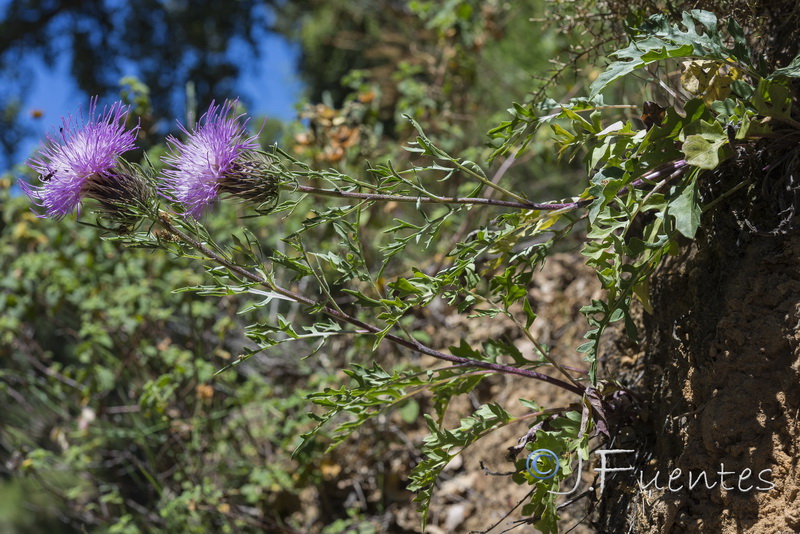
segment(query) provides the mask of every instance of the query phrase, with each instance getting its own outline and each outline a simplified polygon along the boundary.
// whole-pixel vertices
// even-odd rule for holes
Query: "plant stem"
[[[459,161],[455,159],[451,159],[451,162],[459,169],[463,172],[472,176],[490,188],[513,198],[520,202],[525,203],[527,199],[501,186],[497,183],[489,180],[485,177],[464,165]]]
[[[314,300],[277,285],[258,275],[232,262],[191,237],[174,225],[166,214],[162,213],[157,218],[158,223],[170,233],[176,236],[213,261],[223,266],[233,273],[251,282],[263,285],[271,291],[302,304],[316,307],[323,313],[338,320],[346,322],[363,329],[372,334],[378,334],[382,332],[380,328],[364,322],[344,312],[328,306],[321,306]],[[538,372],[504,365],[461,357],[441,352],[431,348],[413,339],[405,339],[388,332],[385,336],[387,340],[415,351],[442,360],[458,364],[471,366],[501,373],[518,375],[543,381],[579,395],[583,395],[584,388]]]
[[[688,165],[684,160],[671,163],[667,170],[675,169],[674,172],[656,184],[642,200],[636,206],[629,220],[620,237],[624,239],[630,229],[635,218],[640,211],[642,206],[646,204],[648,200],[671,180],[685,173]],[[658,168],[654,171],[649,173],[650,179],[654,179],[658,177],[656,173],[660,169]],[[640,185],[644,182],[644,178],[635,181],[632,185]],[[622,189],[627,190],[627,188]]]
[[[433,196],[425,197],[421,196],[367,193],[327,189],[301,185],[284,185],[283,189],[314,195],[341,198],[349,198],[364,201],[388,201],[424,204],[449,204],[482,205],[529,210],[552,211],[578,209],[589,205],[594,199],[588,198],[571,202],[559,203],[546,203],[506,201],[483,197],[453,197]],[[671,178],[675,177],[689,166],[685,160],[676,160],[661,165],[652,170],[619,191],[618,195],[625,194],[631,187],[639,188],[649,180],[659,179],[666,171],[671,171]]]
[[[250,282],[262,285],[271,291],[295,302],[316,308],[323,313],[340,321],[354,325],[373,335],[380,335],[383,330],[371,324],[366,323],[334,306],[320,306],[319,302],[280,286],[236,264],[185,233],[174,225],[166,214],[162,212],[155,218],[167,231],[176,236],[213,261],[225,267],[232,273]],[[577,209],[588,205],[595,199],[589,198],[566,203],[544,203],[503,201],[486,198],[430,196],[426,197],[331,190],[294,184],[291,189],[309,194],[342,198],[352,198],[362,201],[389,201],[414,203],[487,205],[520,209],[549,211]],[[572,383],[531,370],[461,357],[435,350],[410,337],[405,338],[387,332],[384,337],[391,342],[429,356],[456,364],[474,367],[500,373],[513,374],[543,381],[582,396],[585,389],[571,377],[564,368],[551,361]],[[671,174],[667,180],[684,172],[688,165],[685,160],[677,160],[657,167],[621,190],[618,194],[624,194],[630,187],[637,188],[652,180],[662,178],[667,171]],[[545,354],[541,347],[537,347],[541,353]]]
[[[550,211],[573,208],[578,208],[588,205],[589,201],[583,200],[567,203],[542,203],[506,201],[480,197],[445,197],[437,196],[427,197],[403,195],[365,193],[337,190],[332,190],[300,185],[285,188],[291,190],[314,195],[342,198],[349,198],[370,201],[387,201],[429,204],[452,204],[485,205],[531,210],[546,210]]]
[[[668,172],[670,173],[665,180],[670,180],[682,174],[689,166],[687,162],[681,159],[665,163],[658,166],[627,186],[622,188],[617,194],[619,196],[627,193],[631,187],[638,188],[645,184],[648,181],[658,180]]]

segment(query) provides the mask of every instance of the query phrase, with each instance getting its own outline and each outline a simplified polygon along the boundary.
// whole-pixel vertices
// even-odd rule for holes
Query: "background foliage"
[[[4,411],[1,437],[6,477],[1,491],[17,503],[3,520],[6,531],[52,528],[125,532],[148,530],[225,531],[286,529],[335,531],[364,521],[334,504],[347,495],[330,485],[337,462],[320,465],[318,456],[290,458],[301,433],[312,428],[305,394],[322,388],[361,346],[334,342],[319,357],[297,362],[296,348],[280,345],[213,379],[211,375],[252,345],[243,335],[243,325],[258,320],[237,314],[245,303],[234,295],[218,300],[172,289],[203,285],[205,272],[161,252],[129,249],[100,238],[94,228],[34,218],[7,174],[3,189],[3,378]],[[488,154],[483,133],[508,104],[511,92],[522,99],[532,72],[545,68],[559,38],[545,34],[537,54],[514,46],[528,31],[527,18],[544,14],[542,6],[525,6],[509,11],[498,3],[453,2],[441,9],[431,4],[325,2],[325,6],[292,2],[276,12],[275,27],[302,41],[309,102],[302,115],[308,123],[279,126],[297,158],[361,175],[364,159],[408,158],[400,142],[416,133],[400,115],[408,112],[449,150]],[[187,81],[195,82],[198,104],[233,95],[236,69],[224,53],[234,37],[252,40],[267,21],[254,15],[255,3],[171,5],[156,2],[147,9],[118,10],[107,3],[41,3],[15,1],[4,14],[2,48],[5,110],[4,144],[13,147],[25,86],[25,53],[39,54],[51,61],[64,42],[71,49],[77,83],[88,94],[113,94],[125,61],[136,62],[141,82],[127,79],[125,93],[144,120],[144,141],[154,162],[163,148],[156,118],[180,116]],[[282,248],[278,236],[298,229],[304,211],[295,216],[276,220],[271,228],[249,225],[266,247]],[[378,474],[398,455],[381,449],[379,431],[366,454]],[[214,231],[243,225],[234,210],[223,210],[205,222]],[[522,165],[517,180],[528,181],[531,193],[559,186],[554,174],[536,181]],[[310,498],[320,510],[319,517],[291,516]],[[374,209],[369,227],[376,233],[386,216]],[[543,165],[552,165],[556,158],[548,151],[536,156]],[[298,314],[297,307],[281,311],[289,318]],[[279,135],[267,128],[265,143]],[[322,54],[343,55],[339,62]]]

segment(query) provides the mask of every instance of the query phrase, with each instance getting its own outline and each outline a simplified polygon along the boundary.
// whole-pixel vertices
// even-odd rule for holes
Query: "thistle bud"
[[[230,171],[219,180],[219,193],[237,197],[255,207],[256,211],[262,212],[267,211],[277,201],[278,195],[279,168],[268,156],[258,153],[245,154],[233,164]]]
[[[120,229],[134,226],[155,203],[155,190],[152,180],[148,180],[136,167],[121,162],[105,173],[96,175],[87,183],[86,196],[95,200],[99,203],[100,207],[97,211],[102,217],[119,225]]]

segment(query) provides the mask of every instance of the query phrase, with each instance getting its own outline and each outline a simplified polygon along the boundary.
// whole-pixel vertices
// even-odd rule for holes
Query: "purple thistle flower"
[[[219,107],[213,101],[208,110],[193,129],[189,131],[179,123],[179,127],[187,137],[185,144],[171,135],[167,138],[170,148],[169,154],[161,159],[174,168],[164,171],[166,186],[165,196],[184,205],[186,214],[194,218],[199,218],[207,207],[214,202],[221,192],[234,193],[231,188],[240,182],[243,162],[251,157],[248,152],[259,148],[256,135],[246,136],[246,119],[243,123],[239,120],[243,115],[233,115],[237,101],[227,101]]]
[[[46,209],[44,216],[59,219],[79,208],[83,197],[98,198],[98,190],[106,191],[110,189],[124,192],[125,188],[121,181],[131,181],[130,175],[120,177],[113,170],[122,154],[134,148],[139,126],[126,131],[125,124],[130,109],[117,102],[97,117],[97,97],[90,101],[88,122],[80,111],[80,121],[71,116],[63,119],[57,136],[46,134],[47,143],[37,156],[26,163],[38,173],[42,185],[37,187],[22,181],[20,186],[34,203]]]

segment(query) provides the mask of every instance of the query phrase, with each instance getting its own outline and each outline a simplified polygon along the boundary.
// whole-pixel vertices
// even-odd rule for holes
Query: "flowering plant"
[[[30,197],[56,219],[70,213],[85,196],[100,202],[103,215],[135,215],[151,223],[117,237],[127,244],[170,249],[178,255],[210,261],[213,284],[190,288],[207,295],[242,295],[254,299],[249,308],[265,318],[246,328],[253,345],[218,372],[244,364],[251,356],[292,341],[316,354],[338,336],[368,336],[373,354],[388,342],[402,352],[433,357],[439,365],[386,372],[379,364],[355,365],[345,372],[352,382],[308,397],[321,409],[296,452],[303,454],[335,423],[329,451],[369,421],[428,391],[434,414],[424,416],[430,433],[422,448],[424,456],[410,474],[424,522],[437,479],[450,461],[492,431],[515,423],[525,427],[505,458],[514,463],[514,481],[534,486],[522,513],[543,532],[557,530],[556,492],[572,473],[573,459],[587,460],[591,438],[609,439],[621,410],[635,397],[621,385],[598,376],[597,361],[604,330],[621,320],[632,338],[637,332],[629,309],[635,297],[649,310],[648,283],[660,260],[678,247],[679,238],[695,236],[703,212],[746,185],[742,182],[704,205],[699,192],[699,177],[733,156],[732,145],[799,126],[790,115],[791,98],[784,79],[800,77],[796,66],[767,75],[748,63],[743,34],[731,25],[734,48],[727,48],[716,34],[697,32],[697,24],[716,28],[716,19],[708,12],[686,14],[683,26],[670,27],[662,16],[654,18],[596,81],[591,96],[560,104],[548,101],[513,106],[512,117],[490,132],[497,146],[493,158],[515,158],[543,125],[555,133],[561,154],[584,152],[589,181],[580,196],[560,202],[535,202],[502,186],[503,165],[491,177],[479,164],[453,156],[428,138],[414,119],[407,117],[418,134],[408,150],[416,159],[407,170],[389,164],[368,167],[365,177],[314,168],[277,147],[262,151],[233,102],[211,105],[195,127],[180,127],[187,139],[168,138],[169,151],[159,190],[167,209],[148,193],[154,171],[122,165],[120,155],[132,149],[136,131],[121,127],[128,113],[118,104],[97,120],[93,103],[90,122],[80,128],[67,120],[61,142],[55,141],[30,165],[40,173],[41,187],[24,186]],[[563,364],[531,331],[537,316],[527,290],[534,273],[557,245],[581,229],[586,263],[596,270],[607,296],[582,308],[589,324],[583,368]],[[748,77],[725,93],[711,82],[690,84],[696,94],[684,103],[685,115],[670,110],[643,128],[630,119],[604,124],[604,113],[616,113],[616,106],[605,106],[599,92],[616,79],[648,64],[683,57],[704,57],[720,69],[732,63]],[[565,406],[543,407],[531,400],[520,401],[525,413],[516,415],[496,402],[485,403],[453,429],[442,428],[451,397],[470,394],[486,377],[499,373],[540,381],[568,392],[575,401]],[[524,351],[502,339],[489,339],[479,347],[464,343],[444,348],[410,328],[415,313],[439,301],[473,321],[504,317],[532,347]],[[235,196],[260,214],[309,213],[273,247],[266,247],[249,232],[238,232],[230,246],[218,245],[200,219],[222,195]],[[476,210],[493,210],[491,219],[441,246],[441,260],[429,268],[398,269],[397,255],[419,258],[430,254],[459,217],[467,230]],[[552,454],[553,474],[545,480],[533,474],[520,454],[545,443]],[[407,207],[377,234],[369,234],[364,222],[378,203]],[[438,185],[455,183],[457,177],[465,182],[460,195],[442,195]],[[774,118],[778,128],[756,119],[757,115]],[[290,193],[279,204],[278,191]]]
[[[221,105],[211,104],[208,110],[201,118],[198,125],[189,131],[182,125],[178,125],[188,139],[183,142],[171,136],[167,138],[171,153],[162,159],[173,168],[164,171],[165,181],[162,194],[183,206],[186,214],[197,219],[223,193],[240,196],[251,201],[260,198],[271,196],[273,188],[268,185],[259,190],[256,178],[260,175],[258,166],[252,155],[259,146],[256,135],[248,135],[246,129],[247,120],[241,121],[243,114],[234,116],[237,101],[227,101]]]
[[[47,134],[47,144],[38,156],[30,160],[29,165],[39,174],[41,185],[36,187],[21,181],[21,186],[35,204],[45,208],[47,216],[59,219],[79,208],[81,202],[84,197],[95,199],[112,211],[123,201],[136,195],[134,189],[141,189],[141,183],[137,182],[137,177],[119,167],[121,155],[134,149],[139,125],[129,129],[125,126],[130,110],[118,102],[97,115],[97,98],[90,102],[88,120],[69,117],[63,120],[56,136]]]

